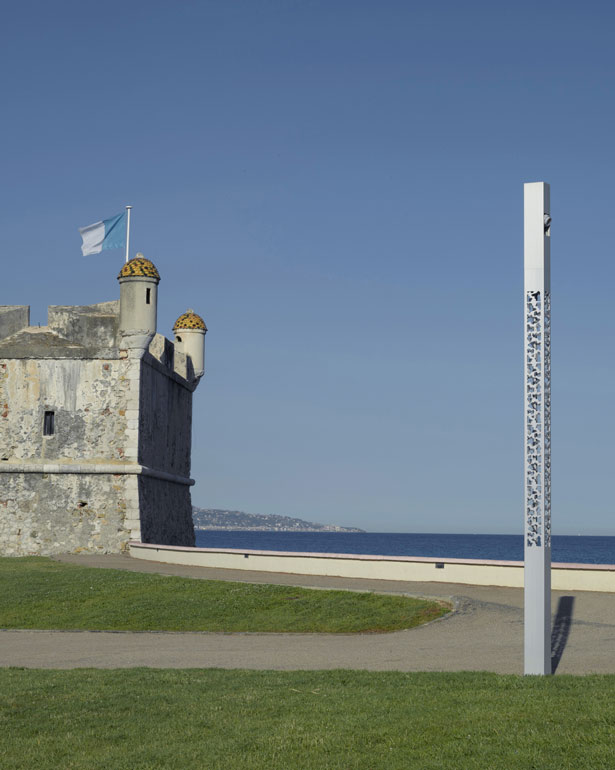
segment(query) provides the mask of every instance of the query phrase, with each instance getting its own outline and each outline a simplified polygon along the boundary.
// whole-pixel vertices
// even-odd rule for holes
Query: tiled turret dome
[[[207,328],[203,319],[191,309],[180,316],[174,324],[173,331],[181,329],[195,329],[202,330],[206,332]]]
[[[128,261],[123,267],[118,276],[118,279],[122,278],[139,277],[147,277],[156,279],[159,282],[160,276],[154,264],[139,252],[135,257]]]

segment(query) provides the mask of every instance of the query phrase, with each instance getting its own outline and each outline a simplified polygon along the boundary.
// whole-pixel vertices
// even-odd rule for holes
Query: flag
[[[126,234],[127,230],[126,221],[126,211],[110,218],[79,229],[82,239],[82,252],[83,256],[97,254],[106,249],[126,247]]]

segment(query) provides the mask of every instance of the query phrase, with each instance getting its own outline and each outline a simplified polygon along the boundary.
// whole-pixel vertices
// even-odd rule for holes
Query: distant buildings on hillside
[[[362,532],[363,530],[356,528],[349,528],[332,525],[325,525],[287,516],[250,514],[239,511],[233,511],[218,509],[204,509],[193,507],[193,519],[195,528],[209,530],[233,530],[237,529],[273,531],[311,531],[334,532]]]

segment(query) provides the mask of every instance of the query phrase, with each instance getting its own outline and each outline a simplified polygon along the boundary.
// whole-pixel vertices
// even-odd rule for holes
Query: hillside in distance
[[[193,519],[195,528],[202,530],[236,530],[234,529],[273,531],[340,532],[362,532],[362,529],[319,524],[292,517],[276,515],[249,514],[244,512],[219,509],[204,509],[193,506]]]

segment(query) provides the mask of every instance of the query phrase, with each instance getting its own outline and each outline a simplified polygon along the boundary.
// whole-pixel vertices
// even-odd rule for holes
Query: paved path
[[[141,561],[125,556],[69,556],[57,557],[62,561],[96,567],[125,569],[196,578],[363,590],[448,598],[454,600],[457,612],[446,618],[416,629],[385,634],[331,635],[319,634],[103,632],[0,631],[0,665],[49,668],[99,667],[108,668],[143,666],[156,668],[203,667],[289,670],[343,668],[373,670],[432,671],[483,670],[504,673],[523,673],[523,643],[522,590],[508,588],[319,577],[180,566]],[[585,592],[567,593],[553,592],[554,625],[553,645],[558,664],[557,673],[615,673],[615,595]]]

